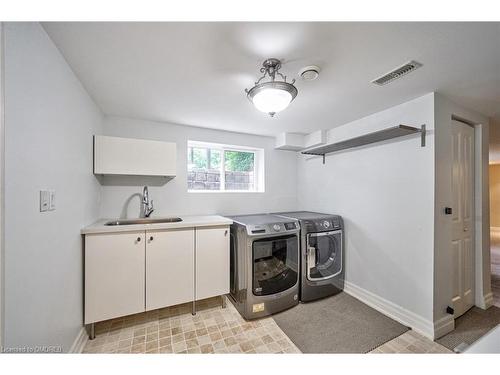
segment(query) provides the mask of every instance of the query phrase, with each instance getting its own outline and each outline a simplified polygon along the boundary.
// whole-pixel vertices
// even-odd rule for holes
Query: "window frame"
[[[191,140],[187,140],[187,159],[186,172],[189,173],[189,148],[205,148],[215,150],[219,150],[221,153],[220,168],[220,185],[221,189],[217,190],[211,190],[191,189],[187,188],[187,193],[261,193],[265,192],[265,182],[264,178],[265,174],[264,153],[264,149],[246,146],[233,145]],[[225,190],[225,151],[245,152],[254,153],[254,190]]]

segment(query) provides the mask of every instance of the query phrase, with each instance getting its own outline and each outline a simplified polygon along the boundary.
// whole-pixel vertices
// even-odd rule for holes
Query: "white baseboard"
[[[74,341],[68,353],[82,353],[83,349],[85,346],[88,340],[88,335],[86,330],[85,327],[82,327]]]
[[[344,288],[344,292],[358,299],[369,306],[404,325],[429,338],[434,339],[435,330],[434,323],[410,311],[358,286],[346,281]]]

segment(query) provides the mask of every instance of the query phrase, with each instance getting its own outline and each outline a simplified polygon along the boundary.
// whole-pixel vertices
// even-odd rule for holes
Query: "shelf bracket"
[[[322,157],[323,160],[322,161],[323,164],[325,164],[325,154],[323,154]]]
[[[426,125],[424,124],[425,125],[421,125],[421,147],[425,147],[426,145]]]

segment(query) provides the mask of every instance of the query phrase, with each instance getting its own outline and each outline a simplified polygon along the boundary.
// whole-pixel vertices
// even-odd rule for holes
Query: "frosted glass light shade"
[[[253,98],[253,103],[258,110],[262,112],[269,113],[277,113],[285,109],[289,105],[293,98],[291,94],[287,91],[280,89],[268,88],[263,90],[256,94]]]
[[[296,88],[292,84],[280,81],[273,81],[255,85],[247,94],[248,98],[260,112],[268,113],[272,116],[276,113],[281,111],[288,107],[291,102],[296,96],[298,92]]]

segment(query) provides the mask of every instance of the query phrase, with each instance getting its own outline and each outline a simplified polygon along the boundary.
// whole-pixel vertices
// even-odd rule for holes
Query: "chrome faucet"
[[[149,197],[148,187],[144,185],[143,192],[143,200],[142,198],[143,214],[145,218],[149,217],[154,210],[153,204],[153,200],[150,200]]]

